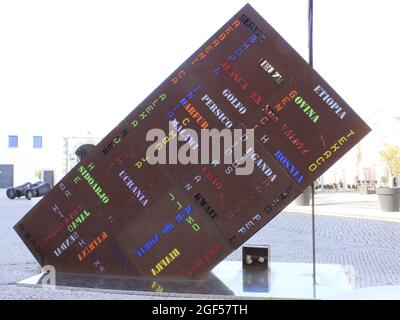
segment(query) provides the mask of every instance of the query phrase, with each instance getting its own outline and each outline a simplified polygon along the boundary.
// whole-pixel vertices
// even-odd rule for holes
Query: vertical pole
[[[313,0],[309,0],[308,15],[308,37],[309,57],[309,63],[312,68],[313,66]]]
[[[312,255],[313,277],[313,296],[315,300],[316,298],[316,256],[315,233],[315,205],[314,200],[315,192],[314,181],[311,186],[311,194],[312,216]],[[313,66],[313,0],[308,0],[308,36],[309,58],[309,63],[312,68]]]
[[[313,269],[313,294],[315,300],[316,298],[316,283],[317,285],[316,278],[316,252],[315,233],[315,205],[314,198],[315,192],[314,183],[313,181],[311,188],[311,195],[312,215],[312,255],[313,263],[312,261]]]

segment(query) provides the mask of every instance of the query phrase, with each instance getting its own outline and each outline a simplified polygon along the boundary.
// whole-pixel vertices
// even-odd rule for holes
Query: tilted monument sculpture
[[[131,276],[165,277],[198,277],[207,272],[252,236],[280,212],[306,188],[367,134],[371,130],[348,105],[250,5],[246,5],[124,119],[28,213],[16,224],[15,229],[40,264],[54,266],[58,272]],[[211,160],[209,164],[175,163],[169,153],[167,164],[152,164],[146,152],[154,142],[146,141],[146,136],[151,128],[160,128],[166,133],[155,145],[158,153],[168,150],[173,143],[187,144],[184,154],[201,150],[193,134],[200,136],[202,129],[253,129],[240,135],[240,143],[254,137],[254,146],[244,149],[241,158],[229,164]],[[235,172],[244,161],[251,161],[254,167],[251,174],[240,175]],[[221,148],[222,155],[229,155],[233,153],[232,143]]]

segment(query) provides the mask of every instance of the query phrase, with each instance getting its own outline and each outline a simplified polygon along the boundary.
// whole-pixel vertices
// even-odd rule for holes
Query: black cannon
[[[51,188],[50,184],[46,182],[40,181],[39,182],[33,183],[33,184],[29,182],[23,184],[23,185],[13,188],[9,188],[6,190],[6,194],[9,199],[15,199],[13,198],[24,196],[29,200],[33,197],[39,197],[45,195]]]

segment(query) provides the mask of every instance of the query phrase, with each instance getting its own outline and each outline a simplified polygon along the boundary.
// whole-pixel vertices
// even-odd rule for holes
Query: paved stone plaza
[[[384,213],[380,211],[376,195],[360,195],[356,193],[325,193],[316,195],[316,229],[317,263],[339,264],[343,266],[353,287],[358,288],[400,284],[400,213]],[[155,297],[93,292],[85,290],[51,290],[16,286],[16,282],[39,273],[40,267],[11,227],[39,200],[28,201],[24,199],[8,200],[5,196],[5,190],[0,190],[0,299],[139,299]],[[248,244],[266,244],[271,246],[271,260],[278,262],[312,262],[311,237],[311,221],[310,208],[291,205],[250,240]],[[237,250],[227,259],[234,260],[241,260],[241,251]]]

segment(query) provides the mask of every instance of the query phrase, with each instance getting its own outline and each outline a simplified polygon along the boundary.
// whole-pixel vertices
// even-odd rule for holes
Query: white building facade
[[[59,181],[79,160],[75,153],[78,147],[84,144],[92,144],[96,145],[99,139],[91,137],[64,137],[61,133],[56,134],[46,131],[41,130],[33,131],[24,129],[19,131],[15,129],[11,130],[5,130],[5,128],[0,128],[0,188],[6,188],[20,185],[26,182],[46,181],[53,185]]]
[[[77,164],[79,160],[75,153],[80,146],[86,144],[96,145],[101,139],[91,136],[89,132],[81,136],[64,136],[62,130],[57,131],[49,129],[38,130],[36,125],[20,126],[21,130],[10,122],[0,126],[0,188],[20,185],[26,182],[34,182],[40,180],[46,181],[53,185],[59,181],[63,176]],[[342,183],[345,190],[348,185],[354,184],[357,178],[361,181],[376,183],[378,186],[383,184],[383,177],[389,178],[387,167],[380,158],[379,151],[383,149],[385,143],[392,144],[400,144],[400,116],[386,114],[382,117],[379,113],[367,120],[373,131],[351,150],[319,179],[320,184]]]
[[[376,181],[376,186],[390,185],[391,183],[387,166],[382,160],[380,156],[380,151],[384,149],[385,144],[394,145],[400,145],[400,115],[396,114],[378,113],[371,117],[367,122],[372,130],[358,145],[353,148],[324,174],[321,183],[326,184],[338,183],[342,182],[344,186],[355,183],[357,178],[363,183],[373,185]]]

